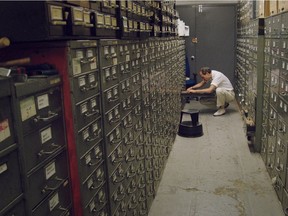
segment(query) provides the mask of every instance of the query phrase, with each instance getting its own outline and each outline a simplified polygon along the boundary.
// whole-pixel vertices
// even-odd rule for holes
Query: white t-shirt
[[[212,78],[211,85],[213,85],[217,88],[219,88],[229,90],[233,90],[233,87],[231,83],[227,77],[222,73],[218,71],[214,70],[211,70]]]

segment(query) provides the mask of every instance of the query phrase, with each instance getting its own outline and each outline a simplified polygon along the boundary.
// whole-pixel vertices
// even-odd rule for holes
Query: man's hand
[[[197,90],[190,88],[192,89],[187,89],[187,92],[190,93],[196,93]]]

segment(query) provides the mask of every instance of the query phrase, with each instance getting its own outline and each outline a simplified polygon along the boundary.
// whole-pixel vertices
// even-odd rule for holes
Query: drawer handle
[[[53,113],[52,111],[48,111],[48,117],[42,117],[38,116],[33,119],[34,122],[37,123],[40,121],[42,121],[46,122],[52,119],[57,116],[58,116],[58,113]]]
[[[113,144],[119,143],[121,140],[122,139],[114,139],[110,142]]]
[[[101,184],[105,181],[102,180],[100,184],[97,186],[95,186],[94,184],[88,189],[92,190],[96,190],[98,189],[103,185]]]
[[[100,112],[100,110],[96,109],[98,110],[92,110],[92,112],[87,112],[85,113],[85,117],[89,117],[95,115],[95,114],[99,114]]]
[[[132,106],[127,106],[123,108],[126,112],[126,110],[131,110]]]
[[[137,188],[136,186],[131,187],[133,188],[132,190],[130,186],[127,190],[128,195],[129,194],[134,194],[132,193],[136,192]]]
[[[140,161],[146,158],[145,157],[144,155],[142,156],[137,155],[136,158],[136,160]]]
[[[63,214],[60,215],[63,216],[61,215],[65,216],[69,216],[70,215],[69,211],[70,210],[61,206],[60,207],[59,205],[58,210],[63,211]],[[68,214],[67,215],[67,213],[68,213]]]
[[[51,146],[55,147],[52,151],[48,151],[40,150],[37,155],[40,157],[44,156],[45,155],[50,155],[54,153],[58,150],[59,150],[61,146],[59,145],[57,145],[53,143],[52,142]]]
[[[68,23],[65,21],[51,21],[51,24],[54,25],[65,25]]]
[[[43,194],[47,192],[48,191],[54,191],[56,190],[64,183],[65,179],[58,178],[57,175],[55,178],[50,181],[55,180],[56,182],[60,182],[53,187],[50,187],[46,185],[41,191]]]
[[[137,202],[133,202],[136,204],[134,205],[130,202],[128,205],[129,210],[132,210],[137,208],[138,207],[138,203]]]
[[[138,186],[139,189],[142,189],[146,187],[146,185],[144,184],[139,183]],[[143,174],[146,172],[144,170],[144,173],[140,173]],[[139,199],[139,201],[140,201],[140,200]]]
[[[143,202],[146,201],[147,197],[146,199],[146,196],[141,195],[139,198],[139,202]]]
[[[286,92],[281,92],[280,94],[281,96],[285,96],[286,94]]]
[[[80,62],[80,63],[84,64],[89,63],[96,61],[96,57],[92,57],[92,58],[85,59],[81,59]]]
[[[88,142],[91,142],[96,140],[100,137],[99,134],[93,137],[89,137],[85,140]]]
[[[120,99],[118,98],[120,97],[116,97],[112,98],[110,98],[109,97],[108,102],[114,102]]]
[[[137,126],[136,124],[135,130],[138,131],[142,131],[143,127],[137,127]]]
[[[136,176],[137,172],[127,172],[127,178],[132,178]],[[132,173],[132,174],[131,175],[131,173]]]
[[[95,160],[95,162],[91,162],[91,161],[86,165],[90,166],[88,167],[95,166],[99,163],[99,160]]]
[[[112,161],[113,164],[122,162],[124,159],[123,157],[118,157],[117,159],[119,160],[116,160],[116,157],[115,160]]]
[[[99,202],[104,204],[99,208],[93,208],[92,212],[98,212],[102,211],[105,206],[106,206],[107,202],[106,200],[106,202],[102,201]]]
[[[129,124],[123,125],[123,126],[125,129],[130,128],[133,126],[133,123],[131,123]]]
[[[120,117],[116,117],[116,118],[109,121],[109,124],[116,123],[120,121]]]
[[[126,162],[130,162],[135,161],[135,156],[126,156],[125,160]]]
[[[130,88],[126,88],[121,91],[125,93],[127,92],[131,92],[131,89]]]
[[[277,166],[275,167],[276,171],[280,172],[284,170],[280,167],[282,166]]]

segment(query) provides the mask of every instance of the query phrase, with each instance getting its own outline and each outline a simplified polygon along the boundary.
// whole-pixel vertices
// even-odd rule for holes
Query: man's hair
[[[208,67],[202,67],[200,70],[200,72],[204,75],[206,75],[208,72],[210,74],[211,73],[211,69]]]

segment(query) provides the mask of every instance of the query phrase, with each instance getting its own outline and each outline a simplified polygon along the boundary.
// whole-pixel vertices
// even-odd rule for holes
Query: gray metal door
[[[181,19],[190,27],[190,37],[185,38],[186,52],[190,68],[190,73],[197,73],[201,67],[208,66],[213,69],[221,71],[234,83],[235,54],[236,34],[236,5],[181,5],[176,7]],[[196,58],[193,60],[189,59],[192,55]]]

